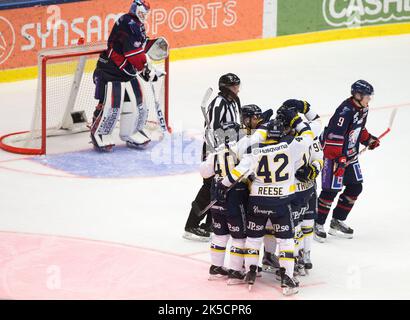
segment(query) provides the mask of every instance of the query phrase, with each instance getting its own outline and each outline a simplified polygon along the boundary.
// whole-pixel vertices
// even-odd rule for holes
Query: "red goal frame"
[[[41,79],[40,77],[41,85],[41,148],[31,148],[17,147],[7,144],[4,140],[9,137],[24,134],[31,131],[25,131],[10,133],[0,137],[0,148],[8,152],[27,155],[42,155],[46,154],[47,148],[47,107],[47,61],[53,60],[91,55],[100,54],[105,50],[92,50],[84,52],[66,53],[41,56]],[[164,103],[164,118],[168,129],[170,132],[169,121],[169,56],[164,61],[166,76],[165,74]]]

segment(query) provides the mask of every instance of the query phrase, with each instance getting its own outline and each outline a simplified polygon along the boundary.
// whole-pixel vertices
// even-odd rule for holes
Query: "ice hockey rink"
[[[410,224],[410,210],[407,187],[410,176],[409,120],[410,111],[410,34],[314,44],[203,59],[171,62],[170,83],[170,115],[174,136],[163,142],[166,146],[156,145],[144,152],[126,149],[119,144],[114,153],[101,155],[92,152],[87,135],[49,139],[50,155],[39,157],[20,156],[0,151],[0,299],[9,299],[302,299],[410,299],[410,249],[407,228]],[[353,240],[339,239],[329,236],[326,244],[314,243],[312,251],[313,269],[308,276],[300,278],[301,286],[298,295],[284,298],[277,283],[269,273],[258,279],[251,293],[246,286],[228,286],[222,281],[207,281],[209,264],[208,243],[189,241],[181,238],[191,203],[202,183],[197,169],[203,120],[199,105],[206,89],[211,85],[215,90],[219,75],[233,71],[243,80],[240,95],[243,104],[254,103],[265,109],[278,107],[288,98],[306,99],[323,117],[323,123],[339,104],[349,96],[351,83],[363,78],[375,86],[375,95],[371,105],[367,127],[372,134],[378,135],[386,129],[392,109],[398,108],[393,130],[382,141],[380,149],[364,153],[360,159],[365,181],[363,191],[348,220],[355,231]],[[35,97],[36,80],[0,85],[0,135],[29,129]]]

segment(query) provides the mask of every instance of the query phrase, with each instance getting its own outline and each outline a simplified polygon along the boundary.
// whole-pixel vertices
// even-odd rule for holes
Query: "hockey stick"
[[[380,134],[378,138],[379,140],[383,138],[391,131],[395,117],[397,112],[397,108],[394,108],[390,116],[388,128],[381,134]],[[368,151],[368,146],[367,146],[361,150],[360,151],[358,155],[359,155],[363,154],[367,149]],[[352,161],[347,162],[347,166],[348,165],[355,159],[350,160]]]
[[[154,101],[157,118],[162,130],[162,131],[164,134],[168,132],[168,130],[166,122],[164,118],[164,116],[160,106],[160,104],[157,98],[155,89],[154,85],[152,81],[150,81],[151,89],[153,93],[154,97]]]
[[[230,191],[233,187],[237,185],[249,171],[250,170],[247,170],[236,180],[235,181],[231,186],[227,188],[226,193]],[[198,213],[198,216],[201,216],[209,210],[218,200],[214,200],[210,202],[207,207]]]
[[[215,152],[215,148],[208,135],[208,134],[210,131],[210,123],[208,117],[206,113],[206,107],[211,96],[213,92],[213,90],[210,86],[206,91],[201,103],[201,110],[203,114],[206,125],[204,136],[208,146],[212,149],[213,152]]]
[[[381,139],[388,134],[391,130],[393,123],[394,120],[397,112],[397,108],[394,108],[390,116],[389,122],[389,126],[388,127],[378,138],[379,140]],[[367,146],[359,152],[359,155],[363,153],[367,150],[368,150],[368,146]]]

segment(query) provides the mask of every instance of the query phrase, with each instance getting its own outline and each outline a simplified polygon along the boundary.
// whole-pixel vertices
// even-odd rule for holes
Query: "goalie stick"
[[[153,83],[151,81],[150,83],[152,92],[153,92],[154,97],[154,101],[157,118],[160,125],[163,133],[168,133],[168,130],[164,116],[160,106],[160,104],[156,95],[156,91]]]

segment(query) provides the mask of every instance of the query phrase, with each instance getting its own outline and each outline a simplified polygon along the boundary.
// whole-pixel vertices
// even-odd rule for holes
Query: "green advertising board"
[[[410,22],[410,0],[278,0],[277,11],[278,16],[277,25],[277,35],[285,35],[334,29],[341,28],[352,28],[364,26],[394,23]]]

